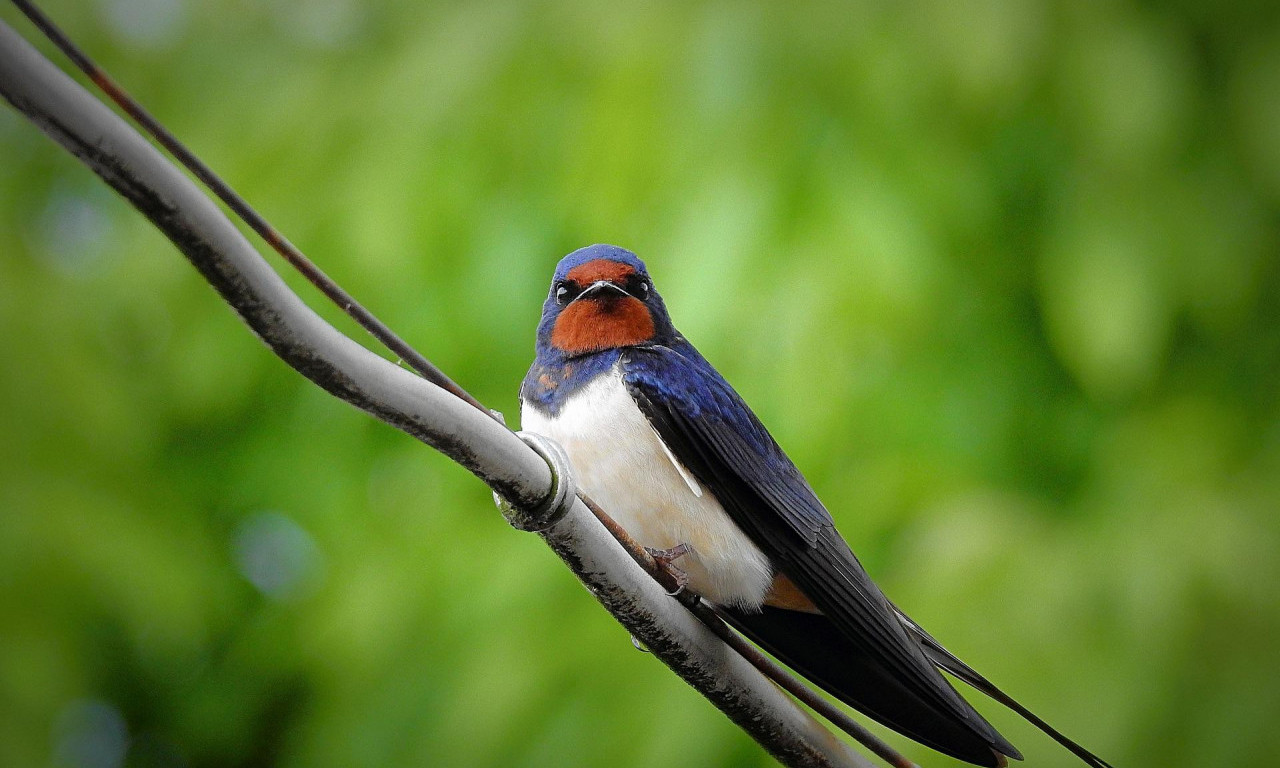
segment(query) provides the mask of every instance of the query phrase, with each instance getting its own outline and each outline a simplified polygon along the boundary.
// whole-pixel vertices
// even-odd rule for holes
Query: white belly
[[[557,416],[551,417],[526,404],[521,410],[522,429],[551,437],[564,447],[575,469],[578,484],[641,544],[663,550],[686,542],[693,551],[674,563],[688,574],[690,588],[713,602],[750,608],[759,607],[772,581],[772,569],[765,555],[735,525],[718,502],[670,455],[623,385],[620,372],[616,367],[568,399]]]

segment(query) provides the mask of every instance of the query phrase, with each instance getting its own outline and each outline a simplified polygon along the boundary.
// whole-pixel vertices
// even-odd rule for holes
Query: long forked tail
[[[1021,759],[1020,753],[974,711],[970,718],[962,718],[922,698],[899,680],[894,672],[869,655],[846,636],[824,615],[765,606],[758,612],[718,606],[716,611],[751,640],[797,672],[851,707],[908,737],[938,751],[964,761],[988,768],[1006,768],[1006,756]]]
[[[1060,732],[997,687],[950,652],[897,607],[892,606],[910,633],[918,639],[930,660],[940,668],[979,691],[1013,710],[1093,768],[1114,768],[1110,764]]]

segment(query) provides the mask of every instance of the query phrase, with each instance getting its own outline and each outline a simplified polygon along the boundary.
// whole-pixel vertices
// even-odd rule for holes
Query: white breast
[[[750,608],[759,607],[771,583],[772,569],[765,555],[740,530],[710,493],[705,491],[667,449],[624,387],[619,369],[615,367],[569,398],[555,417],[526,404],[521,411],[522,428],[554,439],[564,447],[573,463],[579,485],[641,544],[663,550],[686,542],[694,551],[674,563],[690,576],[690,588],[713,602]]]

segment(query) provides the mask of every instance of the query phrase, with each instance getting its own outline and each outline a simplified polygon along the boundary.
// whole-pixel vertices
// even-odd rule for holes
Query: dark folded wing
[[[738,395],[690,345],[675,348],[653,347],[630,350],[622,357],[624,384],[659,436],[697,480],[711,489],[726,511],[764,552],[821,610],[852,643],[896,677],[914,695],[963,722],[1005,754],[1018,753],[955,692],[908,631],[833,526],[832,519],[801,474]]]

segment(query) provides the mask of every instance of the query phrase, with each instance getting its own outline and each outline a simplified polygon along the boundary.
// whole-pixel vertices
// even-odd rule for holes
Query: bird
[[[952,654],[889,600],[865,571],[812,487],[736,391],[675,327],[643,261],[630,250],[598,243],[572,252],[558,262],[536,331],[535,358],[520,386],[521,428],[554,440],[564,447],[580,487],[641,544],[680,575],[681,581],[751,640],[839,700],[888,727],[943,754],[980,766],[1002,766],[1023,756],[942,676],[941,669],[1017,712],[1092,767],[1111,768],[1109,764],[1054,729]]]

